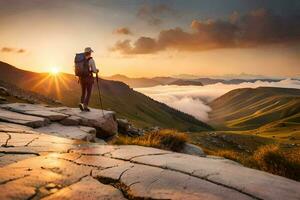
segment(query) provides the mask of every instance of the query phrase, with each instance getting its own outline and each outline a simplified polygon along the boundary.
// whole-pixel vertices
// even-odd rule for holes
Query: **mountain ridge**
[[[136,125],[143,128],[147,127],[158,126],[164,128],[173,128],[186,131],[205,130],[211,130],[210,126],[185,113],[179,111],[169,107],[165,104],[156,101],[132,89],[124,83],[119,81],[115,81],[100,79],[100,89],[104,108],[110,110],[114,110],[119,117],[128,119]],[[0,62],[0,67],[3,73],[0,74],[0,80],[14,84],[20,88],[40,93],[44,95],[58,100],[67,106],[77,107],[80,96],[80,87],[74,75],[64,73],[57,76],[53,76],[46,73],[39,73],[22,70],[3,62]],[[91,98],[90,105],[96,108],[100,108],[96,84],[95,83]]]

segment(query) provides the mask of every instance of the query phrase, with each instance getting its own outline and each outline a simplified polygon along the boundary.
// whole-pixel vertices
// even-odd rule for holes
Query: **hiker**
[[[96,67],[95,62],[91,55],[94,51],[89,47],[88,47],[84,49],[84,53],[76,54],[75,61],[75,75],[79,77],[79,81],[81,86],[82,91],[81,96],[81,100],[79,104],[79,108],[83,111],[91,111],[88,107],[89,102],[92,91],[94,80],[93,73],[98,73],[99,71]]]

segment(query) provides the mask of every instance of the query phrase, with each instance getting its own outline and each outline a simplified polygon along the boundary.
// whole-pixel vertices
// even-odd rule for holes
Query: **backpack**
[[[74,66],[75,76],[82,77],[86,77],[91,75],[91,73],[89,69],[89,63],[88,65],[89,60],[93,57],[91,57],[87,59],[85,58],[85,54],[83,53],[77,53],[74,60],[74,64],[75,64]]]

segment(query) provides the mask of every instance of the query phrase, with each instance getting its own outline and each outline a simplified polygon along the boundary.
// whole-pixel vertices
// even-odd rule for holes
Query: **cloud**
[[[137,13],[137,17],[140,19],[147,21],[148,24],[156,26],[162,24],[163,22],[162,18],[161,20],[162,15],[167,14],[175,15],[175,11],[171,6],[167,4],[162,3],[160,4],[151,5],[149,4],[143,4],[139,9]]]
[[[148,37],[146,41],[143,37],[138,38],[134,43],[127,39],[125,49],[123,45],[121,45],[124,41],[120,41],[115,44],[113,50],[118,51],[124,54],[148,54],[169,49],[181,51],[202,51],[214,49],[229,48],[243,48],[256,47],[273,44],[279,44],[300,43],[300,15],[281,16],[264,9],[259,9],[250,12],[243,15],[237,12],[233,12],[227,19],[219,19],[217,20],[211,19],[203,21],[193,20],[190,26],[192,30],[186,31],[179,27],[160,31],[160,32],[157,38],[152,38]],[[151,46],[148,45],[151,40]]]
[[[3,47],[1,50],[1,52],[10,53],[25,53],[26,51],[27,50],[20,48],[22,49],[7,47]]]
[[[143,88],[135,88],[135,90],[144,94],[156,100],[164,103],[183,112],[187,113],[195,117],[200,120],[204,121],[208,121],[208,112],[212,110],[207,104],[211,101],[232,90],[240,88],[247,88],[268,87],[272,87],[293,88],[300,89],[300,80],[295,80],[287,79],[277,82],[257,81],[253,83],[246,82],[239,84],[225,84],[219,83],[210,85],[200,86],[179,86],[171,85],[159,86]]]
[[[131,35],[132,33],[130,29],[126,27],[121,27],[119,28],[118,28],[112,32],[115,34],[126,35]]]

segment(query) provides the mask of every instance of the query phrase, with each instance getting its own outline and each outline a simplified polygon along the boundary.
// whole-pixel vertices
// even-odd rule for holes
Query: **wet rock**
[[[185,143],[183,148],[181,152],[182,153],[188,154],[190,155],[203,156],[201,157],[205,156],[206,156],[206,155],[200,147],[196,145],[188,143]]]
[[[101,183],[95,179],[89,176],[82,179],[78,182],[67,187],[57,192],[56,193],[45,198],[42,199],[45,200],[58,200],[71,199],[76,200],[87,199],[92,200],[103,199],[103,200],[107,199],[121,200],[125,200],[120,190],[117,189],[112,186],[108,185],[105,185]]]
[[[51,134],[62,137],[73,139],[77,139],[87,141],[94,141],[94,140],[96,136],[96,132],[95,128],[82,126],[65,126],[58,123],[52,123],[50,125],[35,129],[35,131]]]
[[[33,157],[37,156],[33,154],[5,154],[1,156],[0,157],[0,167],[3,167],[10,164],[15,163],[19,161]]]
[[[49,124],[49,120],[44,118],[34,116],[26,115],[14,112],[8,111],[9,110],[0,109],[0,120],[5,122],[9,122],[23,125],[33,127],[33,128],[45,126],[45,125]]]

